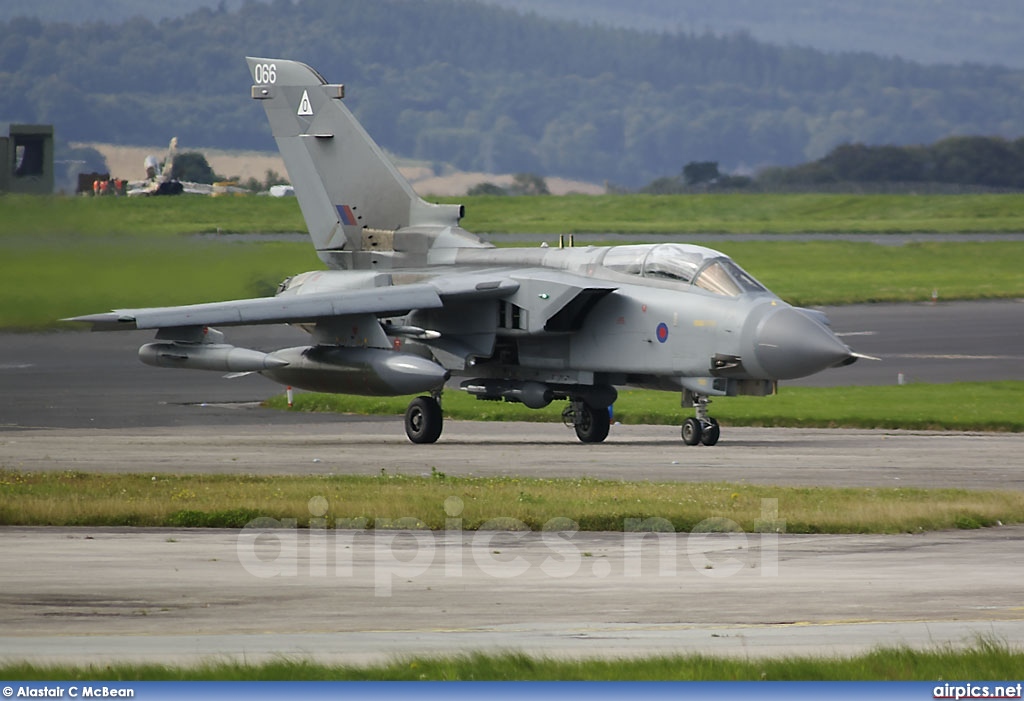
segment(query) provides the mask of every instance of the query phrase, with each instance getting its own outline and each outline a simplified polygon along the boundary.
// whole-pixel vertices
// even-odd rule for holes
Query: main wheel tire
[[[434,398],[427,396],[420,396],[410,402],[405,414],[405,428],[408,438],[414,443],[427,444],[436,442],[442,433],[443,425],[443,415],[439,403]]]
[[[700,438],[700,442],[707,446],[712,446],[716,444],[720,437],[720,426],[716,419],[710,418],[704,426]]]
[[[577,437],[583,443],[596,443],[604,441],[609,432],[610,422],[610,416],[606,408],[594,409],[585,404],[581,404],[578,410],[574,426]]]
[[[694,446],[700,443],[702,435],[702,427],[699,421],[695,418],[691,417],[686,419],[682,424],[681,433],[682,439],[686,445]]]

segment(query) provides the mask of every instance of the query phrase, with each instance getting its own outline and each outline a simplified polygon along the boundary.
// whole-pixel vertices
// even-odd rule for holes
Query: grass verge
[[[461,224],[473,232],[552,233],[610,232],[623,233],[814,233],[1017,232],[1024,230],[1024,194],[914,195],[848,194],[732,194],[624,195],[537,197],[462,197],[437,200],[465,204],[467,215]],[[134,234],[158,235],[211,232],[288,232],[306,230],[295,198],[245,197],[112,198],[6,195],[0,198],[0,235],[70,233],[79,235]]]
[[[450,198],[444,201],[465,204],[467,215],[462,225],[475,232],[554,233],[616,232],[621,233],[815,233],[1016,232],[1024,230],[1024,194],[967,195],[753,194],[727,194],[691,195],[615,195],[512,198],[491,196]]]
[[[957,489],[782,487],[720,483],[659,483],[579,479],[473,478],[449,477],[435,467],[430,478],[383,473],[373,476],[118,475],[76,472],[24,472],[7,469],[0,471],[0,525],[194,527],[240,528],[257,518],[294,519],[298,526],[308,528],[311,510],[324,514],[328,527],[443,530],[451,526],[446,508],[457,498],[463,530],[545,530],[707,532],[872,533],[906,533],[959,528],[974,528],[1024,522],[1024,492],[988,492]],[[766,523],[765,499],[779,513]]]
[[[872,302],[913,302],[930,300],[933,290],[941,300],[960,299],[1010,298],[1024,296],[1024,245],[1018,242],[920,242],[897,247],[850,241],[776,242],[728,242],[719,244],[707,238],[704,243],[729,255],[780,297],[794,305],[833,305]]]
[[[260,664],[214,662],[198,666],[136,665],[125,664],[80,666],[21,664],[0,665],[0,678],[7,680],[50,681],[108,680],[115,681],[588,681],[917,681],[982,679],[996,681],[1016,681],[1024,664],[1024,653],[1003,643],[983,640],[963,650],[946,647],[933,650],[915,650],[908,647],[883,647],[862,655],[826,657],[793,656],[759,660],[714,657],[699,655],[603,660],[556,660],[513,653],[498,655],[477,654],[436,658],[419,657],[364,667],[322,665],[307,661],[284,660]]]
[[[723,425],[825,428],[871,428],[960,431],[1024,431],[1024,381],[1006,381],[985,383],[915,384],[886,386],[825,388],[781,387],[778,394],[770,397],[736,397],[715,399],[711,412]],[[565,403],[556,402],[541,410],[531,410],[521,404],[482,401],[462,392],[446,392],[443,402],[445,416],[450,418],[473,420],[558,422]],[[680,425],[685,418],[693,415],[693,409],[682,409],[677,393],[625,389],[614,406],[614,419],[626,424]],[[403,414],[410,397],[371,397],[297,392],[292,411],[327,411],[363,414]],[[284,394],[267,400],[269,407],[288,409]]]
[[[500,220],[512,231],[620,231],[629,232],[678,231],[682,240],[708,244],[730,255],[784,299],[798,305],[925,301],[937,290],[941,300],[1024,297],[1024,247],[1016,242],[927,242],[895,247],[848,241],[715,242],[713,231],[863,231],[863,221],[900,221],[882,226],[901,231],[946,230],[917,213],[952,222],[948,231],[1024,230],[1024,195],[924,197],[901,196],[763,195],[726,196],[636,197],[476,198],[485,213],[476,230],[497,230]],[[229,234],[202,240],[184,233],[305,231],[294,200],[270,198],[47,198],[7,195],[0,198],[0,274],[6,283],[0,290],[0,328],[31,329],[54,328],[59,318],[120,308],[173,305],[269,295],[283,277],[323,266],[308,243],[240,241]]]
[[[105,237],[83,241],[63,234],[13,240],[0,240],[0,274],[6,282],[0,290],[0,328],[34,330],[57,327],[60,318],[115,309],[174,305],[272,295],[282,279],[295,273],[323,267],[310,246],[284,242],[237,242],[226,236],[222,240],[151,239]],[[65,324],[65,328],[82,328]]]
[[[296,200],[292,198],[248,197],[145,197],[137,198],[41,196],[6,194],[0,197],[0,238],[26,236],[72,235],[80,239],[113,236],[141,236],[149,239],[199,233],[304,232],[306,228]]]
[[[281,279],[296,273],[324,268],[311,247],[305,243],[237,241],[228,236],[207,240],[172,238],[101,237],[84,240],[64,235],[0,239],[0,274],[6,283],[0,290],[0,328],[40,329],[57,327],[59,318],[123,308],[185,304],[272,295]],[[796,305],[926,301],[936,290],[942,300],[1024,297],[1024,246],[1016,242],[962,243],[921,243],[898,247],[843,241],[831,242],[734,242],[719,246],[784,299]]]

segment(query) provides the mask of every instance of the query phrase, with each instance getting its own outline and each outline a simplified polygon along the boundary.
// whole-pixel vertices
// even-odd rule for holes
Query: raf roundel
[[[666,323],[662,322],[657,326],[656,330],[656,334],[657,338],[660,343],[666,343],[669,333],[668,327]]]

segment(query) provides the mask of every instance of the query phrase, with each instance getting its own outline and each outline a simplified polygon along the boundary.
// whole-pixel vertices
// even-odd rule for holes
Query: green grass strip
[[[65,235],[41,235],[36,238],[21,237],[15,240],[0,240],[0,274],[6,283],[0,288],[0,328],[34,330],[58,327],[60,318],[121,308],[164,306],[272,295],[283,278],[303,271],[323,268],[310,245],[284,242],[237,242],[228,237],[218,240],[191,240],[180,237],[144,239],[107,237],[83,240]],[[63,326],[67,328],[82,328],[80,324]]]
[[[13,195],[0,195],[0,237],[69,234],[85,239],[108,236],[157,238],[200,233],[229,233],[306,232],[306,227],[295,198],[249,197],[203,197],[199,196],[122,198]]]
[[[929,300],[934,291],[940,300],[1005,298],[1024,297],[1024,245],[1019,242],[919,242],[897,247],[850,241],[774,242],[717,242],[705,239],[704,243],[729,255],[780,297],[793,305],[835,305],[870,302],[912,302]]]
[[[393,474],[383,470],[378,475],[288,476],[125,474],[0,470],[0,525],[186,527],[241,528],[257,518],[294,519],[299,528],[310,525],[310,499],[327,500],[326,525],[333,528],[442,530],[452,527],[444,504],[453,497],[461,502],[459,527],[465,530],[564,530],[570,526],[586,531],[758,532],[766,529],[795,533],[911,533],[955,528],[966,529],[1024,522],[1024,492],[953,489],[788,487],[723,483],[639,482],[590,479],[543,479],[512,477],[447,477],[441,465],[428,477]]]
[[[1018,232],[1024,230],[1024,193],[988,195],[874,195],[834,194],[749,194],[564,196],[518,198],[494,196],[447,198],[446,202],[465,204],[467,213],[462,225],[475,232],[556,233],[616,232],[621,233],[813,233]]]
[[[921,384],[819,388],[781,386],[777,395],[769,397],[735,397],[714,399],[711,413],[725,426],[770,426],[774,427],[895,429],[1024,432],[1024,381],[979,383]],[[448,418],[473,420],[557,422],[566,403],[556,402],[541,410],[528,409],[522,404],[478,400],[464,392],[450,391],[443,395],[443,411]],[[680,425],[694,410],[681,408],[679,393],[639,390],[623,390],[613,408],[615,420],[628,424]],[[342,413],[395,415],[404,413],[410,397],[368,397],[300,392],[295,395],[293,411],[329,411]],[[285,395],[278,395],[266,401],[269,406],[287,410]]]
[[[730,255],[784,299],[798,305],[925,301],[936,291],[941,299],[1024,298],[1024,247],[1017,242],[926,242],[894,247],[854,241],[715,242],[716,223],[746,213],[740,231],[773,229],[784,215],[800,221],[778,230],[859,231],[862,218],[900,218],[914,211],[959,222],[948,230],[984,231],[1005,229],[994,223],[1008,216],[1007,230],[1024,231],[1024,195],[982,195],[915,198],[911,196],[718,196],[632,197],[479,198],[484,211],[496,207],[477,230],[496,230],[497,222],[509,217],[508,231],[634,231],[642,242],[642,231],[678,231],[680,240],[705,243]],[[174,305],[269,295],[284,276],[324,267],[307,242],[242,241],[227,232],[305,231],[295,200],[271,198],[53,198],[8,195],[0,197],[0,297],[0,328],[31,330],[57,327],[59,318],[120,308]],[[911,221],[906,231],[936,229],[925,221]],[[602,217],[609,209],[625,208],[620,220]],[[705,218],[693,225],[691,208]],[[183,235],[210,232],[212,239]],[[518,222],[517,215],[537,222]]]
[[[999,194],[937,195],[791,194],[622,195],[539,197],[499,197],[489,196],[446,198],[437,201],[465,204],[467,213],[462,226],[474,232],[556,233],[585,232],[650,233],[900,233],[933,232],[937,233],[1024,232],[1024,193]],[[94,198],[84,197],[5,195],[0,198],[0,235],[71,233],[79,235],[167,235],[208,232],[278,232],[305,231],[304,221],[295,198],[245,197]]]
[[[0,678],[7,680],[42,681],[366,681],[797,681],[918,681],[979,679],[1016,682],[1024,665],[1024,653],[1001,642],[982,640],[964,650],[947,647],[931,650],[917,650],[907,647],[883,647],[861,655],[824,657],[792,656],[770,659],[743,659],[697,655],[605,660],[558,660],[534,657],[519,653],[496,655],[477,654],[440,658],[417,657],[363,667],[326,665],[302,660],[282,660],[260,664],[214,662],[197,666],[141,665],[124,664],[79,666],[24,664],[0,664]]]
[[[284,277],[308,270],[323,269],[310,244],[290,242],[242,242],[227,235],[211,240],[182,237],[161,238],[97,237],[82,239],[67,235],[0,238],[0,275],[6,283],[0,288],[0,328],[37,329],[57,327],[59,318],[114,309],[196,303],[271,295]],[[838,242],[733,242],[719,246],[784,299],[796,305],[925,301],[936,291],[942,300],[1024,297],[1024,246],[1016,242],[960,243],[919,243],[895,248],[866,243]]]

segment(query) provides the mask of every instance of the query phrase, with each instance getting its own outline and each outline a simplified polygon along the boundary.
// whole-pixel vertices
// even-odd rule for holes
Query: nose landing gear
[[[718,421],[708,415],[707,408],[711,401],[708,397],[701,395],[691,395],[688,391],[684,396],[684,405],[686,405],[686,397],[690,396],[696,416],[685,420],[682,425],[681,432],[682,439],[686,445],[694,446],[702,443],[707,446],[714,446],[720,438],[720,429]]]

